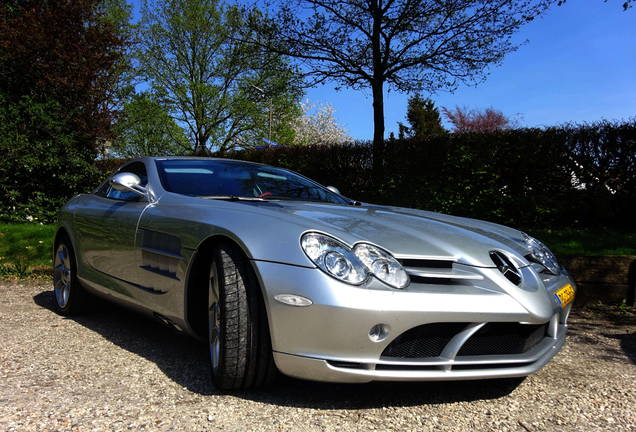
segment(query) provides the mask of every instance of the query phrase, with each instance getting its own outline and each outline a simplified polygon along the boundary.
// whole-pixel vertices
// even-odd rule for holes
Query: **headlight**
[[[392,287],[400,289],[406,287],[409,282],[408,276],[399,262],[387,252],[375,246],[364,243],[357,244],[353,250],[343,243],[333,238],[323,234],[310,232],[303,235],[301,239],[301,247],[312,262],[325,272],[339,280],[355,285],[359,285],[366,281],[370,274]]]
[[[365,267],[353,253],[348,246],[328,236],[317,233],[307,233],[301,237],[301,244],[302,248],[307,255],[319,268],[337,279],[354,285],[358,285],[364,282],[368,277],[368,273]]]
[[[523,238],[531,259],[544,266],[547,270],[556,275],[559,274],[561,269],[559,265],[556,257],[552,251],[540,241],[524,233],[523,234]]]
[[[354,253],[373,275],[387,284],[395,288],[401,289],[407,286],[409,282],[409,278],[406,272],[398,261],[387,252],[375,246],[368,244],[362,243],[355,246]]]

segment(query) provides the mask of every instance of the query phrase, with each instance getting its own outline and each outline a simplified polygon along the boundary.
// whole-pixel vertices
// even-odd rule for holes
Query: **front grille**
[[[416,358],[435,357],[439,356],[452,337],[466,327],[469,323],[434,323],[419,326],[411,329],[403,333],[390,343],[382,353],[382,357],[405,358]]]
[[[512,354],[521,354],[536,346],[546,335],[548,324],[534,325],[506,322],[502,323],[487,323],[468,339],[461,348],[457,356],[501,355]],[[440,356],[445,347],[455,335],[464,329],[470,323],[433,323],[419,326],[404,332],[389,344],[382,353],[381,358],[388,359],[394,358],[405,359],[436,357]]]
[[[537,344],[545,337],[548,325],[547,324],[537,325],[531,325],[515,323],[488,323],[480,329],[463,345],[457,356],[493,355],[512,354],[520,354],[526,352]]]

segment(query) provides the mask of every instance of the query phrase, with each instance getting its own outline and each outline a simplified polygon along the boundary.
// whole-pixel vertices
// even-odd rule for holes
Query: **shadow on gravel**
[[[619,361],[626,356],[632,364],[636,364],[636,332],[631,331],[636,323],[636,309],[627,310],[620,306],[596,304],[581,310],[575,310],[571,317],[568,332],[570,338],[574,339],[578,342],[590,345],[598,345],[602,338],[619,340],[620,349],[606,346],[598,357],[606,360]],[[599,333],[599,327],[605,331]]]
[[[620,340],[620,345],[622,349],[625,354],[633,364],[636,364],[636,332],[629,334],[630,333],[620,334],[604,334],[604,336],[609,338],[616,339]]]
[[[227,393],[214,389],[211,383],[206,346],[187,336],[183,335],[148,317],[131,311],[101,299],[96,299],[91,311],[85,315],[68,318],[97,333],[119,347],[155,363],[168,378],[191,392],[203,395],[229,394],[243,399],[278,405],[319,409],[361,409],[388,406],[408,406],[501,398],[511,393],[524,380],[510,379],[454,382],[341,384],[319,383],[294,379],[280,375],[273,385],[264,390]],[[33,297],[34,303],[57,314],[52,291],[44,291]]]

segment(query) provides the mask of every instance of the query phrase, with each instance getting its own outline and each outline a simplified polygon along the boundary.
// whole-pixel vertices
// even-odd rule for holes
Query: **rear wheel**
[[[68,238],[65,234],[58,241],[55,246],[53,283],[55,300],[59,312],[65,315],[72,315],[83,311],[86,301],[86,293],[81,286],[78,280],[74,251]]]
[[[222,389],[244,389],[262,386],[271,382],[275,376],[276,370],[274,365],[268,324],[264,305],[259,287],[247,262],[241,252],[231,245],[223,245],[214,251],[209,273],[208,300],[208,336],[211,368],[215,387]]]

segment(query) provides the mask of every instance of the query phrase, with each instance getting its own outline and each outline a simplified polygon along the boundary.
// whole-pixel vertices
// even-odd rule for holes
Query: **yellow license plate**
[[[561,305],[562,308],[564,308],[570,303],[571,303],[575,296],[575,291],[571,284],[567,284],[555,292],[554,296],[555,295]]]

